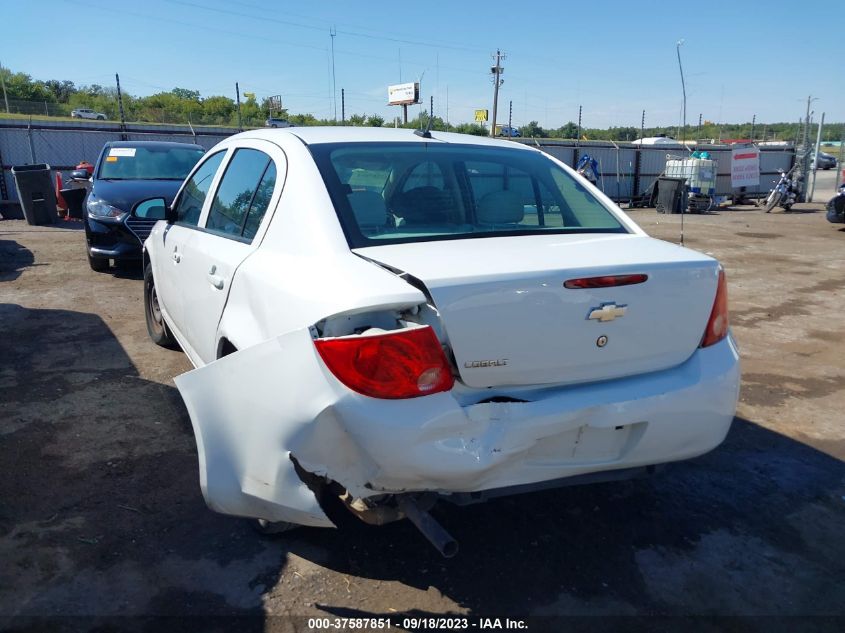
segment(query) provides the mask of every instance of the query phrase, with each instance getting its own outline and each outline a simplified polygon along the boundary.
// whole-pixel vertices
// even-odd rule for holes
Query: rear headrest
[[[478,222],[484,224],[505,224],[521,222],[524,216],[524,209],[521,196],[513,191],[501,190],[486,194],[478,201],[476,210]]]
[[[387,212],[384,200],[380,194],[372,191],[356,191],[351,193],[347,197],[350,205],[352,209],[357,223],[359,227],[370,226],[385,226],[387,221]]]

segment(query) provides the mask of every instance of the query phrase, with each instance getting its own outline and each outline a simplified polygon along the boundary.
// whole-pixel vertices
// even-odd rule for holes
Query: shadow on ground
[[[142,379],[110,329],[95,315],[1,304],[0,321],[13,336],[0,341],[0,554],[0,622],[17,629],[39,628],[40,621],[25,616],[251,616],[237,622],[239,631],[264,630],[266,604],[275,600],[275,613],[346,615],[438,614],[450,610],[483,617],[602,615],[845,615],[845,548],[840,530],[845,518],[845,466],[839,459],[743,419],[736,419],[725,445],[701,458],[669,467],[650,479],[541,492],[463,508],[442,504],[433,512],[462,545],[458,557],[444,561],[408,522],[372,529],[347,516],[340,530],[302,529],[269,541],[254,534],[243,521],[209,512],[200,496],[193,434],[183,405],[176,389]],[[843,455],[845,446],[828,446],[828,453]]]
[[[14,240],[0,239],[0,282],[5,281],[9,281],[17,279],[25,268],[33,265],[34,261],[34,256],[31,251]]]

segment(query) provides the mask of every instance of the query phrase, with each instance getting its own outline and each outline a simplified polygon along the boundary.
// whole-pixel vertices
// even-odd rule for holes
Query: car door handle
[[[218,290],[222,290],[224,286],[224,281],[223,277],[216,274],[216,266],[212,266],[208,273],[207,278],[212,285]]]
[[[177,253],[179,252],[174,252],[172,257],[174,262],[178,264],[181,260],[181,254]]]

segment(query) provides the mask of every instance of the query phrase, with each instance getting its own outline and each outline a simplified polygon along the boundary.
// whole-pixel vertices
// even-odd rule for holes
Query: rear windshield
[[[98,178],[114,180],[184,180],[203,154],[204,150],[191,147],[180,148],[176,147],[111,147],[106,149],[99,168]]]
[[[311,145],[311,150],[324,179],[350,246],[354,248],[382,244],[509,235],[564,233],[627,232],[614,215],[577,180],[543,154],[522,149],[435,143],[339,143]]]

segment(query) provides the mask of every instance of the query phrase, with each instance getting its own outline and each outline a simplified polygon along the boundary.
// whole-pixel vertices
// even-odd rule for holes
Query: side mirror
[[[135,217],[153,220],[164,220],[171,222],[172,211],[167,206],[163,198],[152,198],[138,203],[132,208],[132,213]]]

